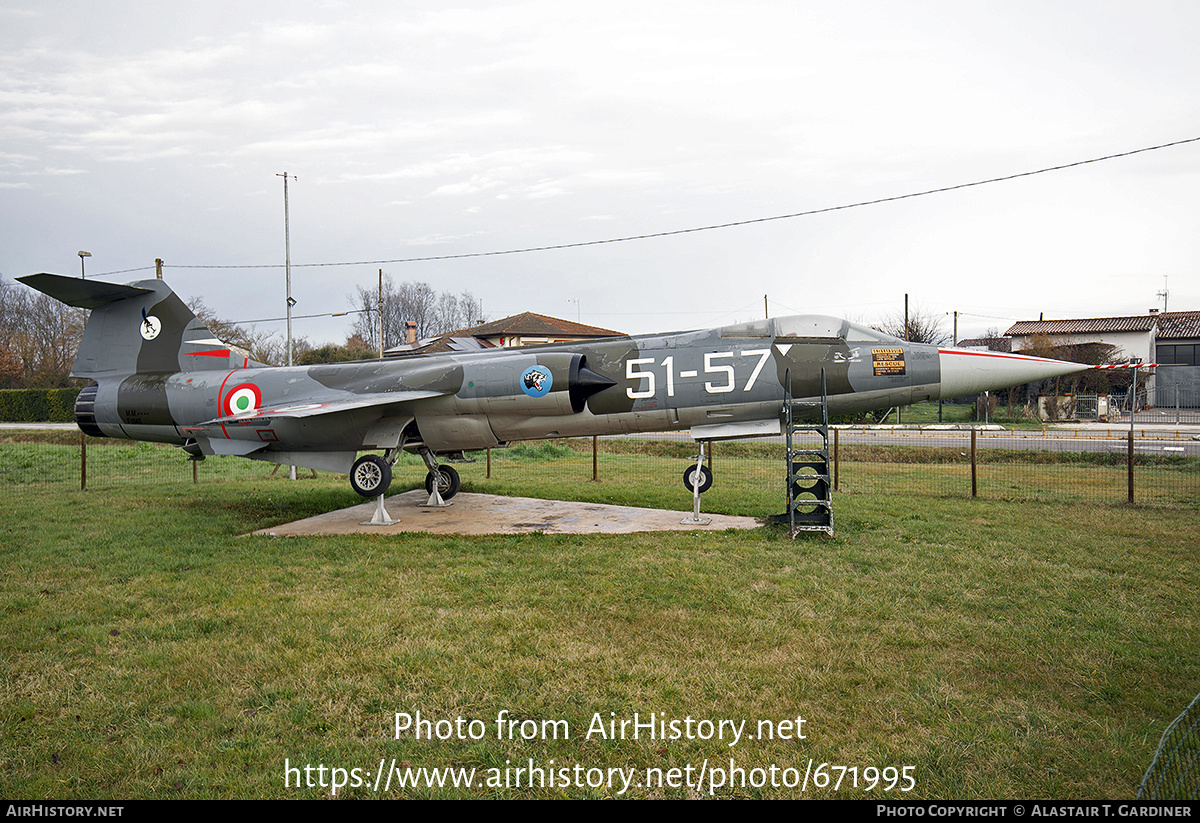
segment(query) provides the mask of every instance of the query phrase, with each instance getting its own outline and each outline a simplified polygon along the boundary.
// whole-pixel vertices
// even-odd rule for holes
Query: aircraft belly
[[[174,425],[151,425],[122,423],[117,427],[121,433],[112,436],[127,439],[142,441],[182,444],[186,439]],[[102,431],[108,434],[108,426],[101,426]]]
[[[286,417],[251,417],[242,422],[236,420],[204,426],[204,435],[212,439],[246,440],[274,444],[273,448],[303,451],[356,450],[363,446],[365,433],[379,417],[379,411],[372,409],[346,411],[335,415],[302,418]]]
[[[525,440],[552,437],[573,437],[676,430],[688,427],[680,422],[677,410],[668,409],[649,412],[635,412],[595,415],[586,410],[579,414],[533,418],[491,416],[492,429],[501,441]]]
[[[243,455],[250,459],[296,466],[315,470],[349,474],[358,451],[283,451],[267,449]]]
[[[436,451],[449,451],[490,448],[499,445],[502,439],[521,439],[519,438],[497,438],[488,415],[471,415],[433,414],[435,415],[417,415],[417,425],[424,443]],[[546,421],[545,417],[538,417],[537,421]]]

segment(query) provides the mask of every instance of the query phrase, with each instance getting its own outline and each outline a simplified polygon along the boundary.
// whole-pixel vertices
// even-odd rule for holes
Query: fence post
[[[1134,472],[1133,468],[1134,448],[1133,432],[1131,430],[1128,434],[1127,458],[1128,476],[1128,503],[1134,503]]]
[[[840,466],[839,453],[839,430],[834,428],[834,472],[833,485],[834,491],[839,491],[839,470]]]
[[[592,443],[592,482],[598,482],[598,436],[593,434]]]
[[[491,479],[492,473],[492,452],[491,448],[486,448],[486,475],[487,479]]]
[[[86,442],[86,436],[81,429],[80,434],[80,488],[82,492],[86,490],[87,459]]]
[[[976,444],[977,430],[972,427],[971,432],[970,459],[971,465],[971,495],[973,499],[977,496],[977,449]]]

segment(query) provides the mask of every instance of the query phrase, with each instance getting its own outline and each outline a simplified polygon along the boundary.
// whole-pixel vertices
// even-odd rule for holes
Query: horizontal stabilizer
[[[144,288],[46,273],[39,273],[16,278],[21,282],[68,305],[86,309],[94,309],[123,299],[151,294],[150,290]]]

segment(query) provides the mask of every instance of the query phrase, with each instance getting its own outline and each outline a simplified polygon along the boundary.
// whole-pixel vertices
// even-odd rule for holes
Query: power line
[[[903,194],[779,215],[666,231],[597,240],[483,252],[378,260],[293,264],[293,267],[328,267],[414,263],[518,254],[611,244],[723,229],[796,218],[893,202],[1044,174],[1198,142],[1200,136],[1039,169]],[[283,268],[284,264],[247,264],[243,265],[173,265],[172,268],[211,269],[250,269]],[[105,272],[111,274],[122,272]]]
[[[144,267],[139,267],[121,270],[104,272],[93,276],[105,276],[134,272],[155,270],[157,266],[142,266]]]
[[[345,316],[355,314],[369,313],[376,309],[354,309],[338,312],[330,312],[302,315],[292,315],[293,319],[303,319],[324,318]],[[244,320],[228,321],[235,325],[250,325],[259,323],[278,322],[286,321],[289,318],[283,317],[264,318],[249,320]]]

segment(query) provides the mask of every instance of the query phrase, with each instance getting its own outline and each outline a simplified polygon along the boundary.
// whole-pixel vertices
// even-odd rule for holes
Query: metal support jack
[[[385,526],[394,524],[398,521],[391,518],[384,507],[384,494],[375,498],[376,505],[375,512],[371,520],[362,522],[362,525],[380,525]]]
[[[375,498],[376,508],[371,520],[362,522],[361,525],[391,525],[398,522],[389,516],[384,506],[384,499],[386,491],[386,485],[384,491]],[[390,471],[399,456],[399,448],[385,450],[383,457],[387,464],[388,470],[387,482],[390,483]]]
[[[692,476],[693,508],[692,516],[679,521],[685,525],[706,525],[712,522],[711,518],[700,518],[700,502],[704,473],[704,440],[697,441],[699,448],[695,471]]]

